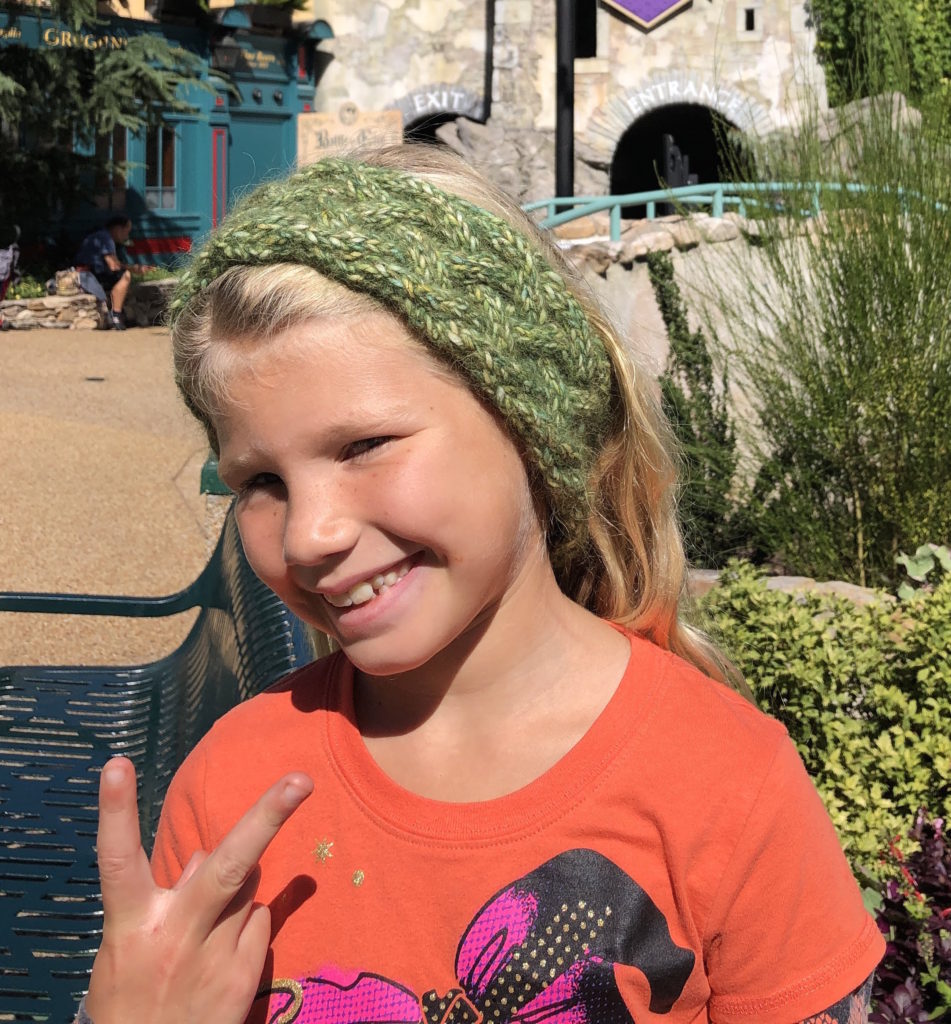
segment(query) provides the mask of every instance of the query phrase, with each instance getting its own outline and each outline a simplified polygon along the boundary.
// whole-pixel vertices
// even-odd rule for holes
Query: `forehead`
[[[358,317],[325,317],[304,321],[266,338],[218,339],[212,348],[217,397],[211,414],[217,425],[240,416],[253,395],[285,394],[289,389],[309,388],[315,401],[339,409],[356,409],[366,404],[401,401],[412,395],[425,397],[440,382],[453,391],[469,391],[461,377],[428,350],[395,315],[382,311]]]

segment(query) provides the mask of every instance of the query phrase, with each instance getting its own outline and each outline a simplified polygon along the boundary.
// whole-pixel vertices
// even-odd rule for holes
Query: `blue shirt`
[[[94,274],[99,274],[109,269],[105,259],[106,255],[116,256],[116,244],[110,232],[106,227],[91,233],[84,238],[75,257],[75,264],[83,266],[88,266]]]

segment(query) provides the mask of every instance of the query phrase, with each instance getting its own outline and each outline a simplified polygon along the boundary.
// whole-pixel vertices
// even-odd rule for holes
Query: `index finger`
[[[189,912],[195,926],[204,934],[208,934],[231,901],[241,889],[270,843],[287,820],[313,790],[314,783],[305,773],[296,772],[285,776],[267,790],[233,827],[196,871],[185,887],[190,891]]]
[[[101,770],[99,792],[99,820],[96,849],[106,923],[134,914],[152,896],[154,884],[146,855],[142,846],[138,814],[135,768],[126,757],[114,757]]]

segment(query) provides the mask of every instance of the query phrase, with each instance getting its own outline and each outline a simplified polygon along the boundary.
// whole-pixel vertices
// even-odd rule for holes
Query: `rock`
[[[164,319],[170,297],[178,281],[174,278],[138,282],[134,282],[126,299],[123,309],[128,325],[149,326],[162,323]]]
[[[610,216],[606,213],[597,213],[580,217],[552,229],[552,234],[558,239],[572,240],[605,237],[610,238]]]
[[[767,589],[788,593],[792,593],[814,589],[816,583],[815,579],[801,576],[778,576],[774,577],[769,577],[766,582]]]
[[[617,260],[620,254],[622,244],[602,241],[595,241],[581,246],[573,247],[567,254],[572,261],[581,271],[589,270],[600,275],[605,274],[609,266]]]
[[[739,237],[740,231],[735,223],[725,218],[706,217],[698,220],[697,226],[704,242],[711,243],[716,243],[730,241]]]
[[[667,229],[672,237],[676,248],[682,252],[696,247],[703,241],[703,237],[693,218],[682,218],[666,225]]]
[[[691,569],[688,574],[687,585],[687,592],[690,597],[699,598],[705,595],[717,586],[719,582],[720,574],[718,570]]]
[[[620,256],[620,262],[628,266],[636,260],[643,260],[651,252],[671,251],[675,245],[674,237],[668,230],[650,226],[652,222],[640,222],[642,227],[630,229],[622,234],[622,248]]]
[[[848,599],[858,605],[866,605],[878,603],[896,603],[896,597],[884,591],[865,588],[843,581],[825,581],[827,582],[816,583],[811,589],[818,593],[831,594]]]

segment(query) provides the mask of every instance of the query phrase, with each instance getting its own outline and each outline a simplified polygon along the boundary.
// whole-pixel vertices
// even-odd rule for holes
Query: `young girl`
[[[219,455],[251,566],[296,614],[333,638],[341,650],[299,671],[221,719],[183,765],[169,789],[150,867],[139,844],[132,765],[118,758],[102,771],[99,855],[105,911],[104,932],[82,1017],[99,1023],[188,1022],[623,1024],[630,1022],[864,1022],[871,974],[883,950],[823,807],[785,730],[729,685],[716,651],[677,619],[685,568],[673,509],[675,476],[650,389],[564,262],[511,203],[442,149],[397,147],[354,160],[326,159],[252,194],[196,257],[172,307],[177,381]]]

